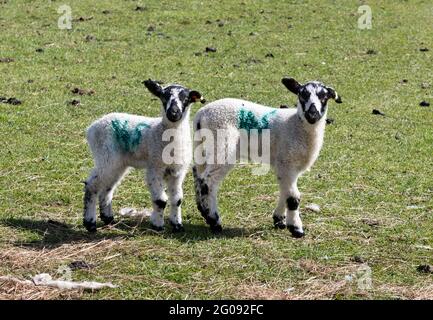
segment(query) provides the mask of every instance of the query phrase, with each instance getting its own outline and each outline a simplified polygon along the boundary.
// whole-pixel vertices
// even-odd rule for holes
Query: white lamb
[[[243,100],[229,98],[215,101],[200,109],[194,119],[194,130],[196,130],[195,148],[204,143],[200,139],[200,130],[206,129],[211,131],[216,138],[218,130],[225,129],[225,146],[228,159],[232,155],[239,159],[241,151],[240,144],[241,136],[241,130],[245,130],[249,133],[252,129],[256,129],[252,134],[261,135],[262,130],[270,129],[270,145],[265,147],[269,147],[269,163],[274,169],[279,184],[280,194],[278,204],[273,214],[274,225],[279,228],[288,228],[294,237],[301,237],[305,235],[299,213],[300,193],[297,187],[297,180],[302,173],[311,167],[317,158],[322,146],[326,122],[327,102],[331,97],[338,103],[342,102],[336,91],[319,82],[313,81],[302,85],[292,78],[283,78],[282,83],[292,92],[298,96],[297,108],[285,109],[275,109]],[[215,157],[219,153],[215,150],[208,150],[204,147],[206,161],[202,164],[196,164],[193,170],[195,181],[197,206],[206,221],[214,232],[222,231],[220,215],[218,214],[217,197],[218,188],[226,175],[233,167],[233,163],[219,163]]]
[[[182,231],[181,203],[183,196],[182,185],[192,158],[191,150],[192,144],[189,120],[190,108],[190,103],[203,100],[200,93],[178,85],[170,85],[163,88],[157,82],[150,80],[143,82],[149,91],[160,99],[162,103],[161,111],[162,117],[158,118],[152,118],[122,113],[111,113],[95,121],[87,130],[87,140],[93,154],[95,166],[85,183],[84,198],[84,214],[83,223],[89,232],[96,232],[96,202],[99,197],[100,217],[105,224],[113,224],[112,199],[114,191],[130,167],[146,169],[146,181],[150,189],[153,207],[153,211],[150,219],[153,227],[158,230],[162,230],[164,224],[163,211],[166,206],[168,198],[164,188],[164,182],[167,184],[171,210],[170,219],[174,231]],[[163,150],[170,142],[175,153],[172,158],[168,157],[164,158]],[[166,158],[172,159],[172,163],[167,163]],[[169,141],[171,133],[174,141]]]

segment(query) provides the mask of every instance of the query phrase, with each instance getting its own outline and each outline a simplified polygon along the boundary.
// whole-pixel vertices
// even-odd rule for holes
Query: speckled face
[[[196,91],[188,89],[180,85],[170,85],[164,88],[161,87],[158,83],[154,81],[149,79],[144,82],[145,86],[148,88],[151,93],[160,98],[163,106],[165,117],[171,122],[176,122],[181,120],[191,102],[204,101],[202,98],[200,93]]]
[[[305,118],[310,124],[314,124],[318,121],[325,115],[327,106],[328,99],[330,98],[329,93],[325,86],[321,83],[317,82],[310,82],[301,87],[298,94],[298,98]]]
[[[320,120],[326,113],[327,104],[328,100],[332,98],[338,103],[343,103],[335,90],[329,87],[326,87],[323,83],[316,81],[312,81],[302,85],[292,78],[283,78],[282,83],[292,92],[298,96],[299,105],[301,109],[301,113],[305,119],[310,124],[314,124]]]
[[[176,85],[172,85],[163,89],[162,94],[160,98],[162,102],[167,118],[172,122],[179,121],[191,102],[189,96],[190,91],[182,86]]]

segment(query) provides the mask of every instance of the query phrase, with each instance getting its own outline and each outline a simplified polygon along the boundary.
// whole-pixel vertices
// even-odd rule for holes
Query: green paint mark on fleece
[[[135,151],[140,142],[142,133],[141,134],[141,130],[145,128],[151,128],[147,123],[139,123],[135,128],[131,129],[128,128],[128,121],[126,120],[122,122],[117,119],[111,121],[114,138],[120,147],[124,152],[128,152]]]
[[[252,129],[258,129],[259,134],[260,133],[262,129],[269,129],[269,119],[270,117],[275,115],[277,111],[278,110],[274,110],[269,112],[265,114],[260,118],[257,118],[255,114],[252,111],[241,108],[238,115],[238,128],[241,129],[251,130]]]

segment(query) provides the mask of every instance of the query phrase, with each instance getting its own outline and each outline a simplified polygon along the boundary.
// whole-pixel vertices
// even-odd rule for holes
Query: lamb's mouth
[[[318,121],[319,121],[321,117],[320,118],[320,114],[316,113],[312,114],[308,112],[307,112],[305,113],[304,114],[305,118],[309,124],[314,124]]]

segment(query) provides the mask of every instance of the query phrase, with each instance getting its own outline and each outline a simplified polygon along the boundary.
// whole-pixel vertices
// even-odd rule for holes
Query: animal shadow
[[[127,238],[132,238],[140,236],[150,236],[161,237],[171,239],[176,239],[181,242],[194,242],[217,238],[225,239],[241,237],[248,237],[260,230],[252,229],[226,226],[221,233],[216,234],[211,232],[210,228],[203,222],[194,223],[184,221],[185,232],[174,233],[170,225],[167,220],[164,230],[158,232],[153,230],[148,221],[137,222],[135,219],[121,219],[114,226],[106,227],[99,226],[97,233],[90,233],[81,226],[73,225],[51,219],[41,220],[26,218],[8,218],[6,219],[0,219],[0,224],[17,230],[25,231],[29,231],[37,235],[37,239],[25,241],[19,240],[15,244],[21,246],[26,246],[38,249],[47,248],[54,248],[66,244],[80,241],[91,242],[96,242],[104,239]]]

